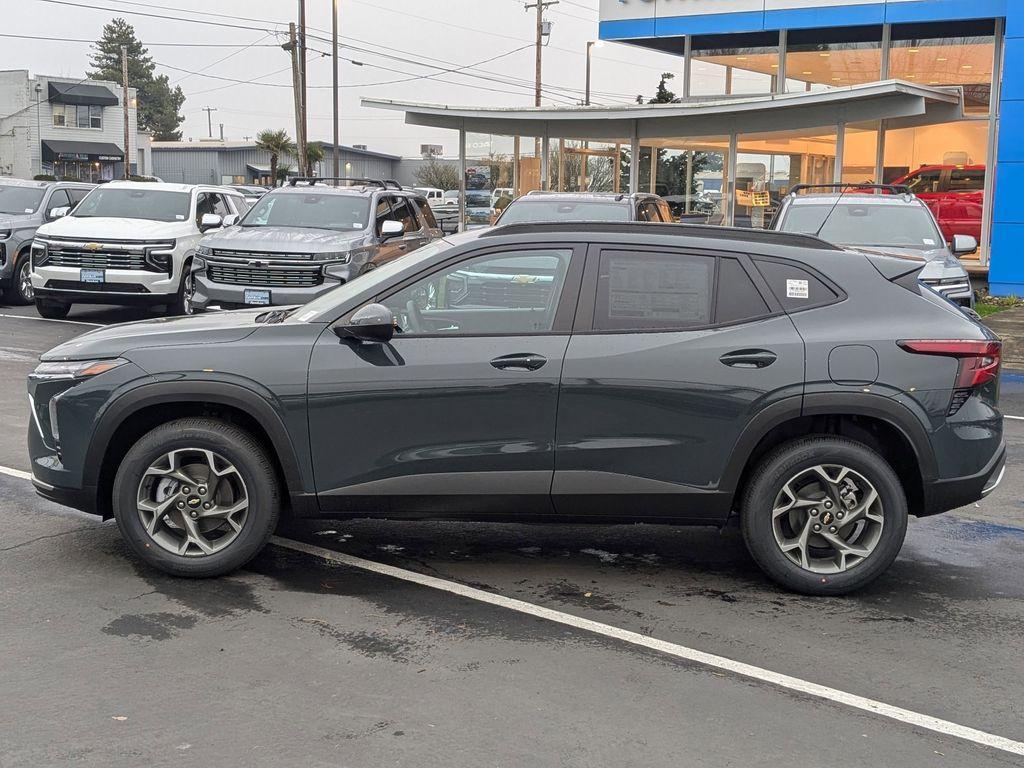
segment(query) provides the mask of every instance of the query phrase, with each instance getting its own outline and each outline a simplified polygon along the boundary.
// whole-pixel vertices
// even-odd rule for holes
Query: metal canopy
[[[478,108],[363,98],[361,105],[404,112],[407,124],[491,134],[601,140],[645,139],[676,137],[727,136],[732,134],[813,128],[886,119],[888,127],[897,128],[952,121],[963,118],[963,94],[960,88],[926,87],[898,80],[888,80],[816,92],[694,99],[674,104],[520,108]]]

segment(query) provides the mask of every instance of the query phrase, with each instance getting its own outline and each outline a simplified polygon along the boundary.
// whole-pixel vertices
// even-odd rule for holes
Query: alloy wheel
[[[190,270],[183,278],[184,282],[182,293],[182,304],[181,308],[184,315],[189,315],[193,314],[193,303],[195,288],[194,278]]]
[[[18,290],[22,300],[26,303],[31,303],[34,299],[34,290],[31,280],[31,266],[29,260],[25,259],[20,268],[18,276]]]
[[[249,500],[245,484],[237,468],[221,455],[204,448],[184,448],[170,451],[156,459],[145,472],[138,486],[137,509],[139,517],[149,537],[160,547],[178,556],[199,557],[215,554],[229,546],[244,528],[249,510]]]
[[[772,513],[772,526],[776,542],[785,556],[799,567],[815,573],[828,574],[843,573],[865,561],[879,544],[884,523],[884,512],[880,495],[869,480],[849,467],[833,464],[820,464],[800,471],[786,482],[775,498]]]

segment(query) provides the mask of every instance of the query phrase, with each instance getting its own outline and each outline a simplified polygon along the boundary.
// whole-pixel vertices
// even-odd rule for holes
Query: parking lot
[[[7,662],[0,669],[0,767],[74,763],[110,766],[166,765],[825,766],[1024,765],[1024,678],[1020,654],[1024,626],[1024,418],[1005,421],[1009,460],[1004,482],[987,500],[951,514],[913,521],[898,562],[872,586],[850,598],[804,598],[777,589],[752,565],[737,530],[649,526],[541,526],[364,520],[285,523],[271,546],[240,574],[212,581],[173,580],[141,565],[129,554],[115,526],[37,499],[26,476],[24,378],[44,350],[100,324],[150,316],[147,312],[76,306],[67,322],[41,320],[34,308],[0,307],[0,416],[5,427],[0,442],[0,623]],[[1024,417],[1024,373],[1003,371],[1003,413]]]

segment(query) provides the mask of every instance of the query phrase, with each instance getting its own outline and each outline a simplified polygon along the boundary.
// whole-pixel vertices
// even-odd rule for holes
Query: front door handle
[[[529,353],[516,353],[495,358],[490,361],[491,365],[500,370],[515,370],[532,371],[540,369],[547,361],[547,358],[537,354]]]
[[[744,349],[742,350],[736,350],[725,354],[720,357],[720,362],[731,367],[757,369],[766,368],[776,361],[777,355],[769,350],[761,349]]]

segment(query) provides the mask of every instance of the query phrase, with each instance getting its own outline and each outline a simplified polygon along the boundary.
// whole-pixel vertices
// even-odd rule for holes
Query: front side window
[[[388,197],[384,196],[378,200],[375,212],[375,225],[376,233],[378,237],[382,236],[382,230],[384,222],[392,218],[391,213],[391,205]]]
[[[903,182],[913,194],[931,193],[935,193],[940,191],[941,170],[937,169],[921,171],[910,176]]]
[[[954,192],[975,191],[980,191],[984,189],[985,175],[985,170],[983,169],[956,169],[951,172],[949,184],[949,190]]]
[[[393,200],[393,209],[391,214],[391,218],[402,223],[405,232],[414,232],[418,230],[419,226],[412,208],[408,201],[403,198],[397,198]]]
[[[95,189],[87,195],[71,215],[77,218],[96,217],[104,217],[140,219],[171,222],[188,220],[191,204],[190,193],[144,188],[103,186]]]
[[[59,189],[54,191],[47,203],[46,214],[49,217],[56,208],[66,207],[70,207],[71,202],[66,191],[62,189]]]
[[[241,222],[242,227],[256,227],[267,226],[324,229],[343,231],[357,231],[365,229],[369,221],[369,202],[367,198],[350,194],[281,191],[267,193],[250,209]]]
[[[487,254],[449,266],[388,297],[383,303],[391,309],[403,334],[459,335],[463,336],[496,334],[515,335],[553,331],[555,314],[572,254],[572,249],[537,249]]]
[[[609,251],[601,253],[593,328],[598,331],[686,329],[711,325],[711,300],[715,261],[713,257],[642,251]]]

